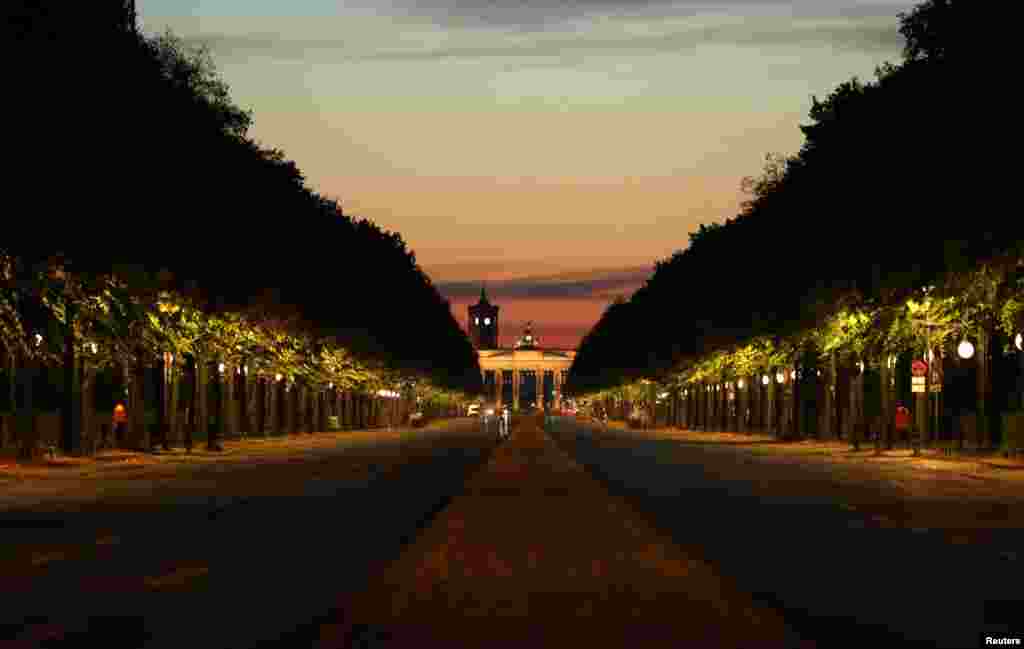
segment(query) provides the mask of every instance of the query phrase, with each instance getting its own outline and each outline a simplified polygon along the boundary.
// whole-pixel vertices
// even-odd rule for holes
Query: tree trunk
[[[16,400],[17,398],[17,370],[16,355],[12,352],[8,353],[9,374],[8,381],[10,410],[12,415],[17,412]]]
[[[80,376],[81,394],[81,406],[82,420],[81,429],[83,433],[83,453],[92,454],[99,448],[100,438],[96,429],[94,406],[95,400],[93,394],[94,376],[90,364],[86,358],[81,358],[78,364]]]
[[[196,361],[196,373],[197,403],[196,407],[197,427],[196,432],[200,435],[207,437],[208,443],[211,436],[209,392],[210,370],[208,361],[204,358],[198,358]]]
[[[144,350],[138,350],[138,356],[133,368],[130,389],[129,421],[131,422],[131,430],[129,434],[131,441],[131,447],[136,450],[145,452],[150,450],[149,432],[146,423],[146,407],[145,372],[146,368]]]
[[[168,392],[167,435],[167,446],[171,447],[179,441],[180,425],[179,407],[180,395],[181,373],[181,363],[180,359],[177,355],[170,365],[168,372],[167,386]]]
[[[314,425],[314,432],[322,432],[326,430],[326,400],[324,391],[321,389],[317,389],[314,394],[315,400],[315,409],[316,417]]]
[[[237,432],[236,417],[237,408],[236,391],[236,382],[237,380],[235,368],[230,365],[226,364],[224,375],[220,377],[222,388],[222,399],[223,423],[222,430],[225,439],[233,439]]]
[[[793,376],[793,404],[791,407],[792,418],[790,424],[790,436],[796,439],[800,439],[803,434],[804,430],[803,422],[804,406],[802,399],[805,394],[799,377]],[[807,372],[802,363],[798,362],[795,366],[798,372],[802,375]]]
[[[283,385],[280,382],[268,380],[271,409],[270,412],[270,424],[272,434],[282,434],[284,429],[283,397],[284,391]]]
[[[167,405],[169,398],[169,384],[168,375],[171,369],[164,356],[160,355],[157,364],[159,371],[157,376],[156,397],[155,437],[152,443],[153,448],[158,444],[165,450],[169,450],[167,418]]]
[[[239,381],[241,406],[240,410],[241,420],[239,428],[243,436],[252,434],[252,418],[251,414],[252,402],[250,394],[251,392],[251,383],[247,377],[247,368],[248,359],[243,359],[240,368]]]
[[[279,386],[270,378],[264,378],[263,393],[265,402],[264,425],[263,431],[265,436],[272,434],[277,423],[277,417],[276,392]]]
[[[248,407],[249,413],[249,419],[252,433],[265,436],[265,411],[266,407],[265,388],[265,383],[262,376],[257,375],[249,384],[249,402]]]
[[[223,380],[217,367],[211,364],[208,370],[213,388],[213,404],[210,404],[210,408],[207,418],[208,423],[207,440],[207,451],[223,451],[220,442],[223,430],[225,415],[225,405]],[[213,422],[209,424],[209,417],[212,413]]]
[[[198,364],[196,358],[191,356],[186,359],[186,371],[189,377],[190,393],[187,398],[188,402],[186,409],[186,418],[184,434],[184,444],[186,451],[190,453],[193,447],[194,441],[193,435],[197,431],[197,427],[199,419],[198,412],[200,394]]]
[[[16,428],[19,441],[18,458],[25,461],[32,460],[38,441],[38,430],[35,413],[34,400],[34,385],[37,368],[36,361],[30,357],[24,356],[21,369],[17,373],[17,379],[20,389],[21,400],[17,407]]]
[[[286,385],[282,385],[277,391],[277,395],[279,399],[280,423],[279,433],[286,435],[291,433],[291,391]]]
[[[76,308],[69,303],[66,307],[66,320],[64,330],[63,366],[64,390],[61,405],[61,447],[64,454],[72,456],[81,452],[81,411],[82,407],[81,386],[76,354],[74,331],[74,325],[76,314]]]

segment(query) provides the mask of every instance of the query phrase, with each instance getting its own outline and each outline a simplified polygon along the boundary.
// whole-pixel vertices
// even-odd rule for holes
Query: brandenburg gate
[[[540,409],[561,407],[561,391],[576,352],[572,350],[560,350],[542,349],[538,338],[533,335],[531,327],[528,323],[523,334],[511,349],[498,348],[498,307],[487,300],[486,292],[482,289],[480,300],[477,304],[469,306],[469,327],[471,339],[477,351],[487,398],[494,401],[499,408],[510,404],[515,411],[532,405]]]

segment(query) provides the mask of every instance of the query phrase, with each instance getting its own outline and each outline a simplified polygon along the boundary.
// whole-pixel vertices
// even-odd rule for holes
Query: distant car
[[[468,408],[467,412],[467,416],[476,416],[480,414],[480,404],[471,404]]]

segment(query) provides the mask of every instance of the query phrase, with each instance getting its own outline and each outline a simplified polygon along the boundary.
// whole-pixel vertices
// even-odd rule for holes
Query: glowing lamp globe
[[[743,379],[740,379],[737,383],[737,385],[739,389],[743,389],[745,384]]]
[[[223,363],[219,363],[218,368],[218,372],[222,374],[224,373],[225,369],[225,364]]]
[[[770,384],[770,379],[768,375],[766,373],[762,378],[762,384],[766,386]]]
[[[785,375],[780,370],[776,375],[776,381],[780,384],[784,382],[785,379]]]
[[[975,350],[974,345],[967,340],[963,340],[958,347],[958,352],[959,356],[963,359],[969,359],[973,357]]]
[[[1019,351],[1024,351],[1024,334],[1018,333],[1015,338],[1015,345]]]

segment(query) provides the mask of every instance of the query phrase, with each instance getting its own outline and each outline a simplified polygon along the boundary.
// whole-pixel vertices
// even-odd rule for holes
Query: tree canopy
[[[16,105],[14,150],[16,165],[10,221],[0,252],[11,266],[4,301],[10,318],[44,292],[44,279],[55,268],[82,282],[111,281],[137,294],[170,291],[210,318],[240,317],[294,335],[329,340],[363,362],[428,377],[449,389],[480,390],[480,372],[471,344],[400,235],[344,213],[338,202],[309,189],[300,168],[279,149],[262,146],[248,135],[254,115],[234,103],[208,52],[190,48],[172,34],[144,36],[135,29],[133,2],[89,4],[16,1],[8,7],[12,18],[6,28],[22,65],[14,79],[25,95]],[[85,293],[93,297],[103,292],[95,285]]]

